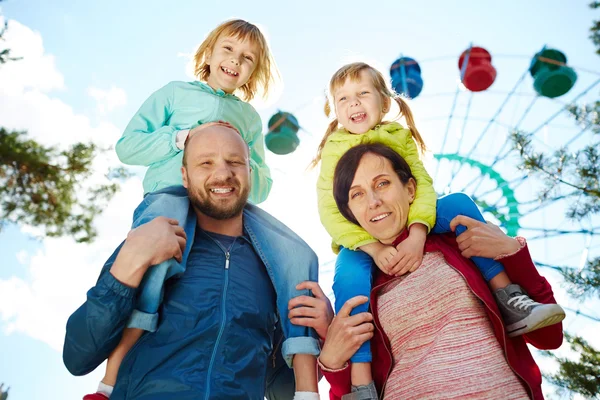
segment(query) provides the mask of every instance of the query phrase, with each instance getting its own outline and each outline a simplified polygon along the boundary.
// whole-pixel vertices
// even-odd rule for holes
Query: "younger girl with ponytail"
[[[321,222],[333,239],[334,252],[340,251],[336,263],[333,286],[336,314],[348,299],[358,295],[370,297],[371,285],[371,270],[373,262],[386,274],[400,276],[417,269],[422,260],[427,233],[446,233],[452,231],[450,221],[459,214],[486,222],[471,197],[461,193],[453,193],[438,199],[432,181],[419,158],[427,148],[416,127],[411,111],[406,102],[389,89],[381,73],[367,64],[359,62],[346,65],[338,70],[331,79],[329,89],[337,118],[330,123],[311,166],[322,163],[317,185],[319,211]],[[343,154],[357,144],[378,142],[388,146],[401,155],[409,165],[417,183],[416,195],[407,214],[398,217],[408,220],[409,236],[396,247],[382,244],[358,225],[345,219],[338,210],[333,194],[333,182],[336,165]],[[558,322],[564,318],[564,311],[556,304],[539,304],[530,299],[519,286],[511,283],[502,265],[497,261],[480,257],[471,257],[494,293],[508,336],[517,336]],[[344,399],[377,399],[371,372],[371,355],[369,341],[362,345],[351,359],[352,394],[344,396]],[[374,182],[374,196],[352,190],[352,201],[362,201],[369,205],[369,223],[376,224],[382,228],[396,220],[389,216],[402,210],[382,209],[377,193],[384,194],[390,178],[383,175]],[[407,124],[408,130],[396,122],[382,121],[390,109],[392,100],[396,102]],[[352,315],[369,310],[367,303],[354,308]],[[460,225],[455,228],[458,236],[467,229]],[[329,117],[331,109],[328,102],[324,110]],[[396,226],[390,226],[390,232],[397,232]]]

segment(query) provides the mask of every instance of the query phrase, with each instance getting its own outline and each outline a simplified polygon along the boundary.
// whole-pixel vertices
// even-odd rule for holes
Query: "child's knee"
[[[452,216],[462,215],[482,221],[483,219],[481,212],[472,198],[466,194],[461,192],[457,192],[445,196],[439,200],[438,208],[443,212],[444,209],[452,212]]]
[[[368,270],[370,272],[373,261],[371,257],[367,254],[361,251],[354,251],[344,248],[342,248],[336,260],[335,270],[337,275],[338,270],[348,270],[355,271],[357,270],[364,271]]]

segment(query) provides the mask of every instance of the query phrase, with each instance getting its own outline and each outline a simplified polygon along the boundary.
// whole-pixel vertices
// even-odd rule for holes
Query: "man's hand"
[[[186,235],[183,228],[179,226],[177,220],[161,217],[157,218],[130,231],[110,271],[115,278],[125,285],[132,287],[138,287],[145,272],[150,266],[159,264],[173,257],[180,262],[186,243]]]
[[[297,290],[307,289],[312,291],[314,297],[306,296],[298,296],[290,300],[288,304],[288,317],[291,323],[297,325],[310,327],[314,329],[321,339],[325,339],[328,328],[334,316],[332,307],[329,300],[320,287],[317,282],[309,281],[304,281],[296,286]]]
[[[370,313],[365,312],[350,316],[350,313],[355,307],[368,301],[367,297],[363,296],[356,296],[347,301],[334,318],[328,330],[326,339],[319,357],[321,364],[329,369],[341,369],[349,359],[353,356],[363,343],[372,338],[374,333],[374,326],[372,322],[373,317]]]
[[[521,245],[516,239],[508,237],[499,227],[489,222],[485,223],[476,220],[465,216],[456,216],[450,223],[450,227],[454,232],[458,225],[466,226],[467,230],[457,237],[458,246],[461,251],[462,256],[468,258],[476,256],[494,259],[501,255],[514,253],[520,249]]]

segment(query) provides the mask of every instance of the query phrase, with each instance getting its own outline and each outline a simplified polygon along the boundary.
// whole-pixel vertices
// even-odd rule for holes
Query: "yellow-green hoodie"
[[[330,134],[323,148],[320,173],[317,184],[318,200],[318,205],[321,222],[332,238],[334,251],[341,245],[352,250],[377,241],[362,228],[349,221],[342,216],[338,209],[333,196],[333,181],[335,168],[342,155],[351,148],[363,143],[381,143],[393,149],[405,159],[417,181],[417,187],[415,199],[411,205],[408,217],[408,226],[415,223],[424,224],[430,230],[435,223],[437,196],[433,188],[432,180],[420,159],[417,146],[409,129],[405,129],[399,123],[393,122],[377,126],[363,134],[351,134],[343,129]]]

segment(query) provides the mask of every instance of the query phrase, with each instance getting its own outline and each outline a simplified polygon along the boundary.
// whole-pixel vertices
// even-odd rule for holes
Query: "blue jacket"
[[[248,365],[248,356],[256,361],[256,352],[267,355],[276,343],[269,343],[269,338],[249,335],[243,326],[257,323],[254,316],[244,314],[244,306],[254,301],[243,287],[254,283],[234,275],[233,271],[243,261],[236,252],[241,246],[232,246],[229,271],[225,269],[225,252],[207,235],[197,229],[195,236],[206,255],[202,264],[192,269],[190,264],[182,276],[168,281],[161,310],[161,318],[157,332],[144,334],[123,360],[117,382],[111,399],[205,399],[238,398],[263,399],[267,365]],[[316,335],[313,330],[291,324],[287,318],[287,302],[293,297],[308,293],[295,290],[295,285],[304,280],[318,280],[318,259],[306,243],[279,221],[255,206],[247,205],[244,211],[244,230],[254,250],[263,262],[277,296],[276,305],[285,339],[282,344],[283,356],[289,364],[293,355],[300,353],[317,355],[319,351]],[[88,374],[104,361],[117,344],[135,303],[136,290],[125,286],[116,280],[109,272],[119,249],[117,249],[105,264],[97,284],[87,292],[87,301],[68,319],[63,355],[65,366],[74,375]],[[208,279],[195,276],[193,270],[216,271]],[[276,315],[265,316],[275,328]],[[196,225],[195,214],[190,213],[189,223]],[[239,388],[232,387],[232,381],[244,385]]]
[[[153,93],[142,105],[127,126],[122,136],[117,143],[115,149],[119,158],[124,164],[149,166],[143,181],[144,193],[152,192],[176,185],[182,185],[181,169],[183,153],[176,145],[177,132],[198,126],[199,120],[203,123],[221,120],[228,121],[237,128],[250,148],[250,163],[252,170],[252,187],[249,199],[255,205],[266,200],[272,185],[270,171],[265,162],[264,140],[261,118],[254,108],[234,95],[225,93],[221,90],[215,90],[205,83],[197,81],[191,82],[182,82],[174,81]]]

